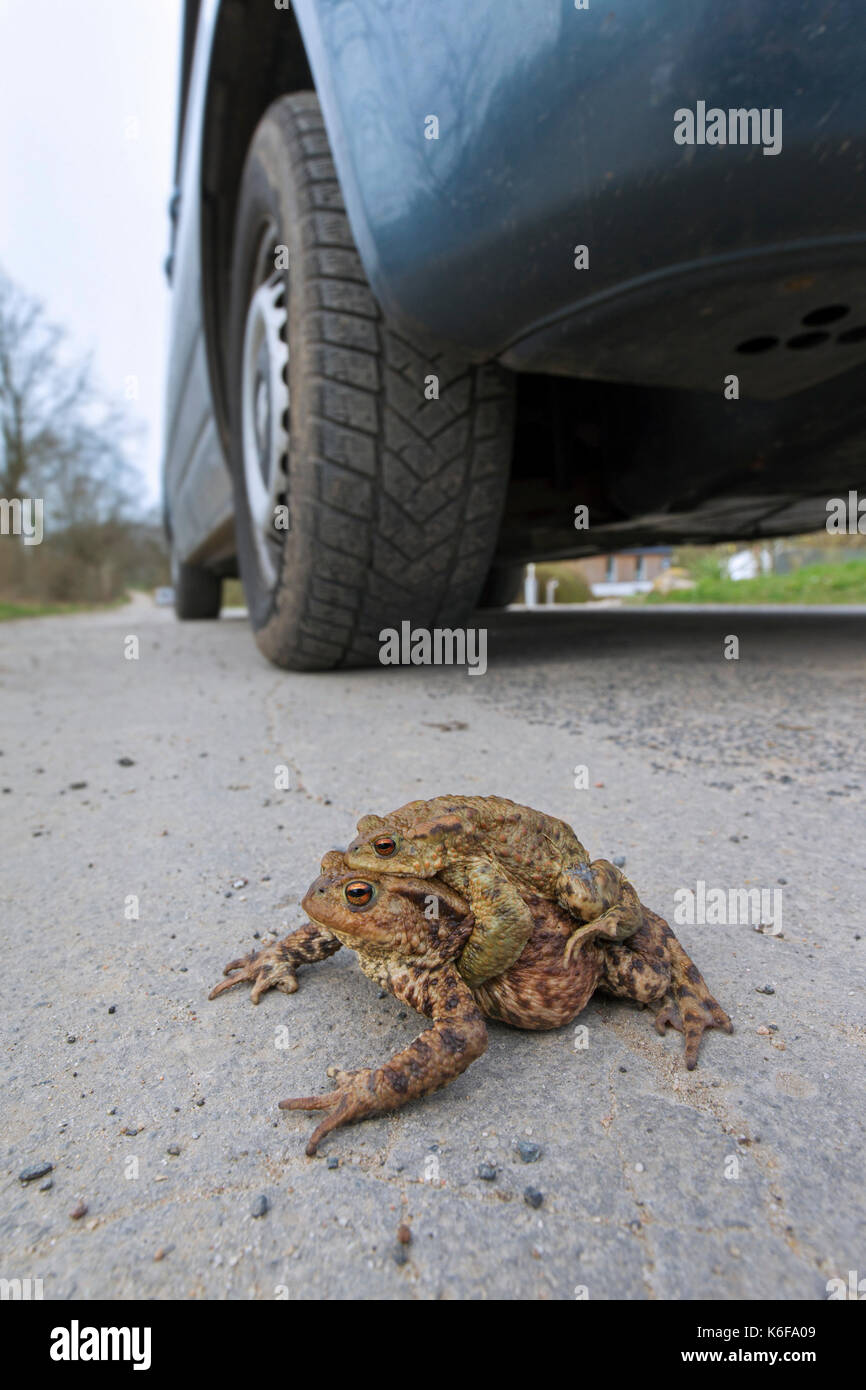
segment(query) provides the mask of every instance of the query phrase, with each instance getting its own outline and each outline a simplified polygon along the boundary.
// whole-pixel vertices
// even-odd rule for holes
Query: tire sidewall
[[[259,635],[275,618],[278,608],[283,619],[292,594],[291,574],[305,564],[303,497],[312,480],[304,477],[311,465],[298,443],[298,415],[304,404],[303,297],[303,250],[300,227],[304,211],[298,205],[289,149],[273,114],[268,112],[257,129],[248,154],[240,190],[234,240],[227,362],[230,436],[230,463],[235,501],[235,519],[238,556],[252,627]],[[290,422],[287,500],[290,522],[279,557],[276,579],[272,586],[262,574],[247,497],[242,442],[242,376],[244,341],[249,303],[257,287],[255,273],[266,224],[273,223],[273,257],[280,245],[288,248],[289,270],[284,272],[288,315]]]

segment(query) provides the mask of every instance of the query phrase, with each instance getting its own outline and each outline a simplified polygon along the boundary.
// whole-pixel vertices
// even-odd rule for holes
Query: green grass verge
[[[8,621],[18,619],[70,614],[118,607],[127,602],[129,598],[125,597],[106,603],[53,603],[36,600],[16,600],[0,599],[0,621]]]
[[[735,581],[717,576],[705,574],[697,578],[694,589],[671,592],[668,596],[655,593],[634,598],[634,603],[713,603],[736,604],[786,603],[801,604],[866,604],[866,560],[852,560],[838,563],[808,565],[790,574],[767,574],[748,580]]]

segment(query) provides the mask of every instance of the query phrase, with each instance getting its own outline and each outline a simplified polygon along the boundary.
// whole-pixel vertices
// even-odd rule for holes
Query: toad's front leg
[[[533,930],[533,918],[526,902],[501,866],[483,855],[466,859],[442,872],[445,882],[465,896],[469,902],[474,920],[474,927],[460,958],[459,971],[466,984],[473,987],[501,974],[518,960]]]
[[[312,923],[308,923],[286,936],[284,940],[232,961],[224,969],[223,974],[230,977],[215,986],[207,997],[212,1000],[236,985],[245,982],[252,983],[251,1002],[257,1004],[263,993],[272,988],[288,993],[294,993],[298,987],[296,972],[299,966],[314,963],[327,958],[340,948],[341,942],[324,928]]]
[[[571,934],[566,947],[565,958],[568,963],[574,952],[587,940],[597,937],[611,941],[621,942],[633,936],[643,925],[644,909],[633,886],[615,865],[606,860],[597,860],[587,867],[579,867],[566,870],[561,877],[558,893],[560,902],[585,924]]]
[[[325,1134],[347,1123],[393,1110],[450,1082],[487,1049],[487,1028],[470,990],[450,963],[430,971],[406,965],[378,971],[375,976],[399,998],[433,1019],[433,1026],[379,1068],[348,1072],[332,1066],[327,1073],[336,1083],[336,1089],[324,1095],[295,1098],[279,1102],[282,1110],[322,1110],[327,1112],[311,1136],[306,1147],[307,1156],[313,1156]]]

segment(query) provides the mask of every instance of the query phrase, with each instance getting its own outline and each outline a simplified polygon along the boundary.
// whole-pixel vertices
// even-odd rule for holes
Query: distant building
[[[773,567],[772,556],[766,548],[762,548],[759,553],[748,549],[743,549],[736,552],[725,561],[725,568],[728,578],[737,581],[745,579],[754,579],[762,573],[772,572]]]
[[[652,589],[653,581],[671,565],[672,547],[656,546],[631,549],[606,555],[601,555],[575,561],[575,566],[589,584],[593,597],[624,597],[648,592]]]

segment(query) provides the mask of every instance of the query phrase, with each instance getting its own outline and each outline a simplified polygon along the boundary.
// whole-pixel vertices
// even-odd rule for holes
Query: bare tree
[[[19,289],[0,270],[0,499],[42,498],[46,544],[35,547],[0,544],[0,587],[12,594],[91,599],[115,598],[127,585],[159,573],[161,539],[152,519],[140,516],[138,473],[129,463],[128,450],[140,430],[120,404],[107,399],[95,385],[89,361],[74,360],[63,331],[48,321],[39,302]]]
[[[98,522],[119,517],[132,505],[132,475],[126,452],[135,431],[120,408],[104,399],[93,383],[90,362],[73,362],[65,351],[65,333],[47,320],[38,301],[21,291],[0,270],[0,495],[10,499],[23,493],[46,497],[58,527]]]

